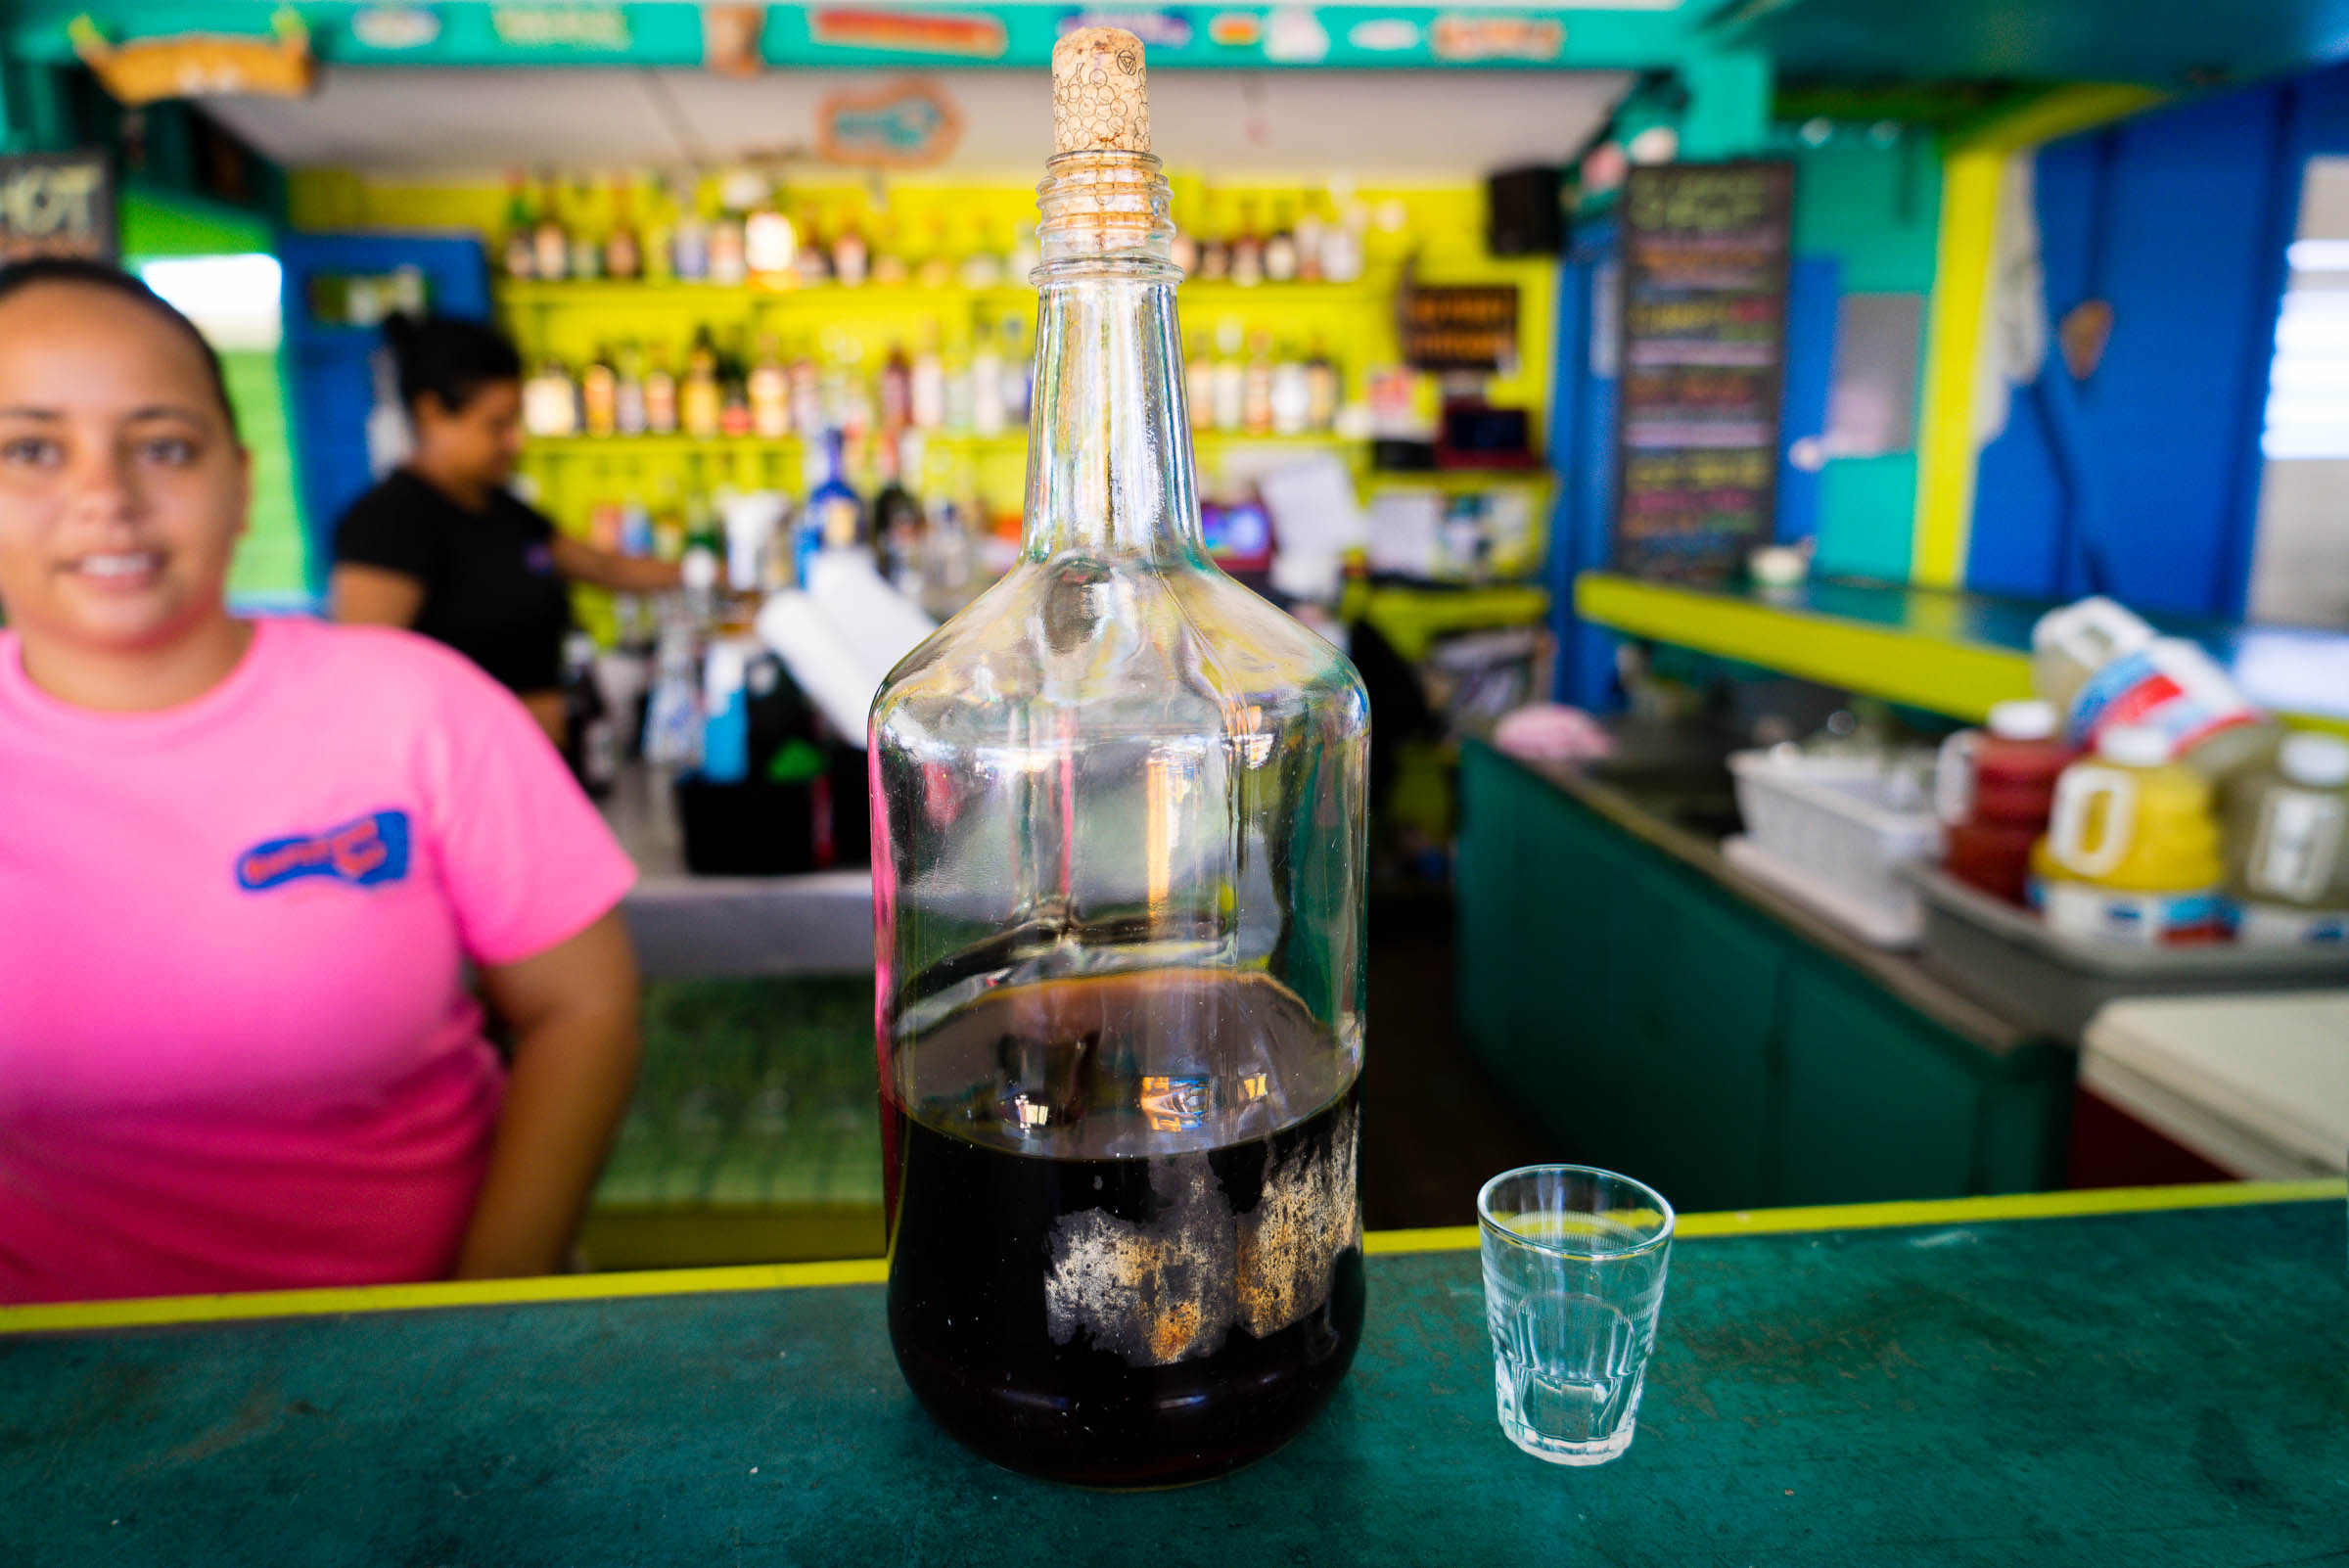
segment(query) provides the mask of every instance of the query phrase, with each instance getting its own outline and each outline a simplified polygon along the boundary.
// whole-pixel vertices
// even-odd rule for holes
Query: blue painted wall
[[[2089,299],[2111,303],[2115,327],[2103,362],[2077,384],[2053,351],[2037,385],[2016,390],[2006,429],[1982,451],[1966,582],[1980,590],[2057,600],[2098,590],[2144,609],[2233,619],[2241,613],[2257,507],[2258,433],[2287,244],[2296,216],[2301,170],[2349,95],[2349,72],[2335,70],[2183,104],[2041,149],[2035,170],[2049,310],[2054,320]]]

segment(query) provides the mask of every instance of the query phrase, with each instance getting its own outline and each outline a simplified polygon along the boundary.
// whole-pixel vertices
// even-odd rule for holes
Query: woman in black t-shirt
[[[617,555],[566,534],[508,490],[521,449],[521,358],[512,344],[490,325],[455,318],[395,316],[385,325],[415,439],[410,459],[354,502],[338,524],[330,593],[334,620],[406,626],[459,650],[519,695],[558,744],[564,743],[564,703],[560,692],[562,644],[571,623],[567,583],[578,581],[621,591],[654,592],[678,585],[675,566]]]

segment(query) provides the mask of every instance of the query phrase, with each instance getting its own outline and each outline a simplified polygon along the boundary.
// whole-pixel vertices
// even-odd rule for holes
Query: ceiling
[[[572,169],[718,162],[808,147],[823,99],[900,79],[899,72],[774,71],[740,79],[688,70],[584,69],[451,69],[345,68],[326,70],[320,89],[307,99],[222,98],[207,100],[207,111],[277,163],[408,177],[490,174],[515,165]],[[1189,172],[1459,179],[1517,163],[1565,161],[1601,126],[1633,79],[1622,72],[1255,72],[1204,70],[1159,74],[1151,82],[1154,140],[1170,163]],[[945,172],[1035,178],[1050,146],[1049,103],[1031,71],[958,70],[929,76],[960,106],[966,129]]]
[[[1759,46],[1773,55],[1782,77],[1853,80],[2119,81],[2177,87],[2276,75],[2349,56],[2349,0],[1939,0],[1899,5],[1885,0],[1739,0],[1713,24],[1715,39]]]

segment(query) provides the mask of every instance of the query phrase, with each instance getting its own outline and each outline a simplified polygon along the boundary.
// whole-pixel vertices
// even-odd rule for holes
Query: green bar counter
[[[2349,1554],[2349,1261],[2338,1182],[2077,1194],[1687,1217],[1678,1243],[1635,1446],[1603,1469],[1558,1469],[1519,1453],[1498,1434],[1473,1231],[1374,1234],[1369,1327],[1356,1367],[1328,1409],[1292,1446],[1233,1477],[1188,1490],[1119,1497],[1035,1483],[978,1460],[932,1426],[904,1391],[887,1343],[879,1264],[817,1265],[0,1311],[0,1564],[1149,1564],[1678,1565],[2023,1564],[2208,1568],[2344,1560]]]

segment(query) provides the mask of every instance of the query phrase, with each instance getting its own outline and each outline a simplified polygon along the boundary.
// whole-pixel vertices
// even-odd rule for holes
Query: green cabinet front
[[[2058,1185],[2070,1075],[2068,1054],[2033,1046],[2000,1057],[1948,1031],[1690,866],[1638,840],[1518,764],[1474,742],[1462,752],[1457,1016],[1474,1052],[1563,1157],[1641,1175],[1690,1210],[1958,1195]]]

